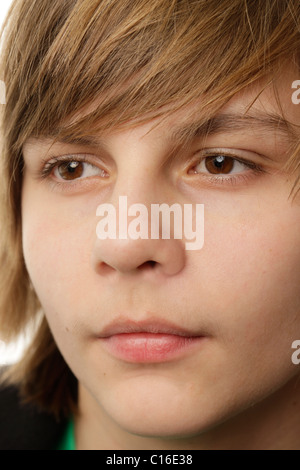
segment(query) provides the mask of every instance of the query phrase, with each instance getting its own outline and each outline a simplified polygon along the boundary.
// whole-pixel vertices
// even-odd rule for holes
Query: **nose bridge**
[[[146,205],[158,202],[167,195],[164,194],[164,186],[159,183],[159,178],[157,169],[163,155],[163,148],[160,148],[159,145],[153,146],[146,136],[135,136],[135,134],[130,134],[121,145],[121,143],[116,150],[117,160],[117,177],[112,196],[112,202],[117,204],[119,195],[127,196],[128,204],[142,203]],[[122,154],[120,154],[120,147],[122,150]]]
[[[111,195],[111,202],[117,207],[119,203],[119,196],[126,197],[127,205],[131,206],[135,204],[143,204],[150,211],[151,204],[160,202],[166,198],[165,192],[155,176],[155,174],[150,174],[145,168],[135,168],[131,175],[126,175],[126,172],[122,173],[121,169]]]

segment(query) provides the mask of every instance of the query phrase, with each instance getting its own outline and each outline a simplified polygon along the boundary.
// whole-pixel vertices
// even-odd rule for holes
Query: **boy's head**
[[[3,227],[0,282],[4,293],[0,306],[2,332],[12,339],[34,317],[41,321],[35,341],[20,364],[12,370],[11,379],[21,381],[25,393],[56,412],[70,410],[76,399],[75,376],[79,381],[79,404],[88,414],[96,410],[100,418],[130,432],[145,436],[193,436],[244,410],[286,386],[299,373],[291,361],[291,345],[300,326],[300,210],[298,197],[300,108],[292,102],[292,83],[299,78],[300,10],[299,1],[186,0],[33,1],[15,1],[4,37],[3,70],[7,103],[3,108],[1,173],[3,190],[1,212]],[[117,205],[119,196],[127,195],[128,204],[141,203],[150,209],[151,204],[205,204],[205,240],[202,250],[186,251],[184,239],[98,239],[96,209],[102,203]]]

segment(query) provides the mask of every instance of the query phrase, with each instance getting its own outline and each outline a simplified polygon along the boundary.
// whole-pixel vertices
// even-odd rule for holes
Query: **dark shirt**
[[[37,407],[33,405],[22,404],[17,389],[13,387],[8,387],[4,388],[0,388],[0,450],[51,450],[56,449],[63,435],[67,422],[63,420],[58,422],[52,415],[39,411]]]

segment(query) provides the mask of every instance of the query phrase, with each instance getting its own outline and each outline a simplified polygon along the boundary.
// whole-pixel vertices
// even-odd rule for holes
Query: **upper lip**
[[[181,336],[188,337],[192,337],[207,336],[204,334],[199,334],[199,333],[179,326],[173,323],[168,322],[164,320],[159,319],[139,321],[135,321],[130,319],[119,319],[109,323],[109,324],[104,327],[98,335],[99,338],[106,338],[114,335],[121,334],[147,333],[158,334],[165,334]]]

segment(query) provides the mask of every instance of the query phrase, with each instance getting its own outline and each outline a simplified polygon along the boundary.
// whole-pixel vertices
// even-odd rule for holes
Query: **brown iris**
[[[213,174],[227,174],[231,172],[233,168],[234,164],[234,160],[230,157],[228,157],[223,155],[219,155],[217,156],[207,157],[205,160],[205,166],[208,171]]]
[[[72,180],[81,177],[83,173],[83,162],[72,161],[70,162],[65,162],[59,165],[58,168],[59,175],[65,180]]]

